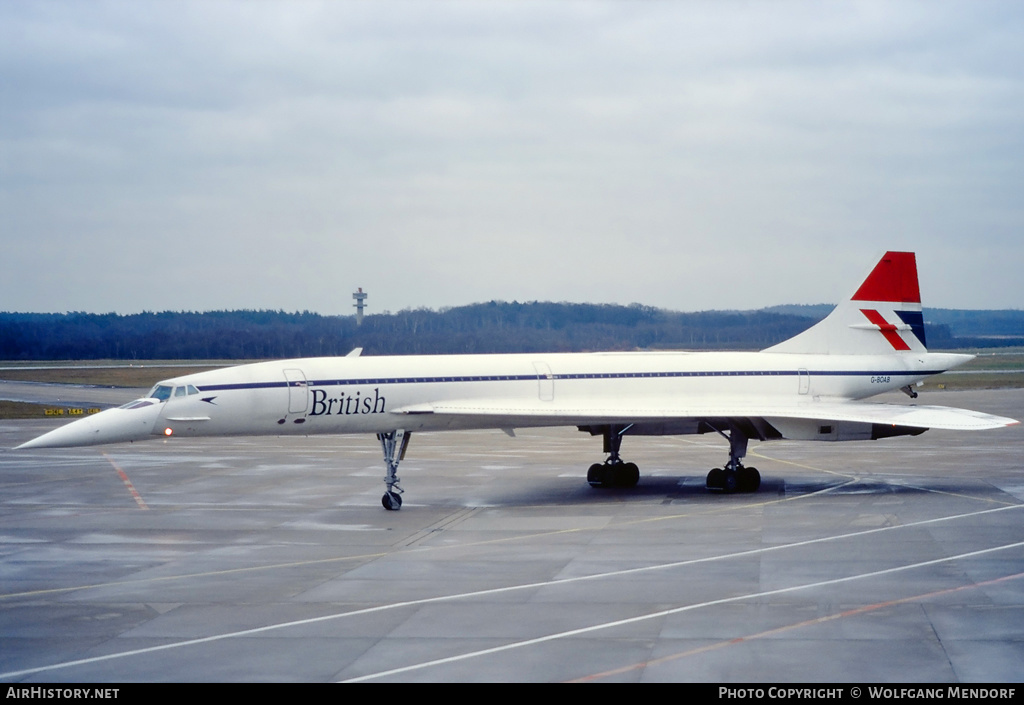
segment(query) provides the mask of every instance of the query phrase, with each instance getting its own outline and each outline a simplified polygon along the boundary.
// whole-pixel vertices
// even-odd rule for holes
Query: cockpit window
[[[183,386],[177,386],[174,391],[174,397],[181,397],[186,395],[186,388]]]
[[[199,393],[199,390],[195,387],[190,384],[186,386],[188,391],[187,390],[188,395],[194,395]]]
[[[156,385],[149,393],[149,398],[155,398],[161,401],[166,401],[171,395],[173,388],[167,385]]]

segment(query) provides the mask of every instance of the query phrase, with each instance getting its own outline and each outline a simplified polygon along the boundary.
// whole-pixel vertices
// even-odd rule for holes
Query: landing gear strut
[[[603,464],[599,463],[590,466],[587,475],[587,481],[592,487],[599,488],[622,487],[634,487],[639,481],[639,469],[635,463],[623,462],[619,454],[623,435],[633,426],[631,424],[623,427],[612,425],[605,428],[603,432],[604,440],[604,452],[610,454]]]
[[[713,468],[706,477],[706,489],[728,493],[739,492],[754,492],[760,487],[760,475],[756,468],[743,466],[741,459],[747,454],[748,436],[734,423],[730,422],[728,436],[721,430],[712,426],[713,429],[728,440],[730,444],[730,459],[724,468]]]
[[[411,435],[402,428],[395,431],[376,434],[382,447],[386,469],[386,474],[384,479],[386,486],[386,491],[382,497],[382,505],[386,510],[395,511],[400,509],[402,504],[401,493],[403,492],[398,483],[397,468],[399,463],[404,457]]]

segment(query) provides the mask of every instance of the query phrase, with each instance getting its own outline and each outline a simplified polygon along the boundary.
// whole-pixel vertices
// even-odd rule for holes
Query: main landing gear
[[[400,429],[395,431],[376,434],[382,447],[386,469],[386,474],[384,479],[386,486],[386,491],[381,500],[384,508],[391,511],[396,511],[400,509],[402,504],[401,493],[403,492],[398,483],[397,468],[399,463],[404,457],[412,433]]]
[[[639,467],[634,463],[623,461],[619,454],[623,435],[633,426],[631,424],[625,427],[619,426],[610,426],[604,429],[604,452],[610,454],[603,464],[599,463],[590,466],[587,475],[587,481],[592,487],[599,488],[624,487],[634,487],[639,482]]]
[[[760,485],[760,475],[756,468],[743,466],[741,460],[746,455],[749,438],[756,437],[764,441],[768,435],[753,423],[741,420],[703,420],[700,434],[712,430],[729,440],[731,457],[725,467],[712,469],[706,477],[706,486],[709,490],[726,493],[756,491]],[[608,459],[603,463],[591,465],[587,474],[587,482],[594,488],[635,487],[639,479],[639,470],[636,464],[622,461],[619,453],[623,437],[634,425],[622,425],[579,427],[583,431],[589,431],[592,435],[603,434],[604,442],[604,452],[608,453]],[[716,423],[727,430],[716,427]]]
[[[730,446],[730,459],[724,468],[713,468],[706,477],[706,489],[728,493],[739,492],[754,492],[760,487],[760,475],[756,468],[743,466],[741,459],[747,454],[748,436],[734,424],[730,422],[728,436],[721,430],[712,426],[713,430],[729,440]]]

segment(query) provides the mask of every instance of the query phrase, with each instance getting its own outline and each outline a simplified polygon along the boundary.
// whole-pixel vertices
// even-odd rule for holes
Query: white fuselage
[[[780,353],[599,353],[313,358],[258,363],[174,378],[163,383],[172,386],[194,385],[200,393],[167,399],[153,433],[180,435],[307,434],[383,432],[400,428],[415,430],[552,425],[537,409],[580,410],[563,425],[587,424],[586,409],[602,410],[595,418],[607,419],[609,410],[620,408],[623,420],[629,421],[631,400],[642,399],[647,407],[662,399],[669,402],[760,398],[859,399],[899,388],[958,364],[970,356],[927,353],[916,355],[799,355]],[[469,416],[432,414],[432,406],[446,401],[469,405],[475,400],[508,400],[508,414]],[[531,414],[516,414],[520,403],[531,406]]]
[[[881,355],[851,355],[738,352],[711,353],[639,352],[310,358],[248,364],[173,378],[158,384],[147,398],[71,423],[24,444],[20,448],[75,446],[131,441],[163,436],[296,435],[415,431],[643,423],[634,432],[654,435],[697,432],[695,418],[757,416],[791,415],[793,405],[819,406],[824,402],[848,402],[903,387],[967,361],[972,356],[922,352]],[[785,421],[784,437],[827,439],[812,422]],[[871,436],[863,423],[852,433],[831,433],[830,441]]]

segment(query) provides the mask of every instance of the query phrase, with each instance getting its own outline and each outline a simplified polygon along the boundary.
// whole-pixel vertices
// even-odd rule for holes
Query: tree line
[[[715,311],[680,313],[635,304],[628,305],[495,301],[439,310],[415,309],[366,316],[358,326],[354,316],[327,316],[315,313],[256,310],[197,312],[146,312],[129,315],[81,313],[0,313],[0,360],[120,359],[125,360],[182,359],[257,359],[343,355],[358,346],[375,355],[540,352],[654,349],[762,349],[797,334],[819,320],[830,307],[808,307],[806,311]],[[1013,311],[1011,333],[997,338],[954,337],[949,323],[928,324],[929,347],[957,347],[999,344],[1024,344],[1020,312]],[[971,319],[975,336],[978,321]],[[1007,315],[996,317],[1005,324]]]

